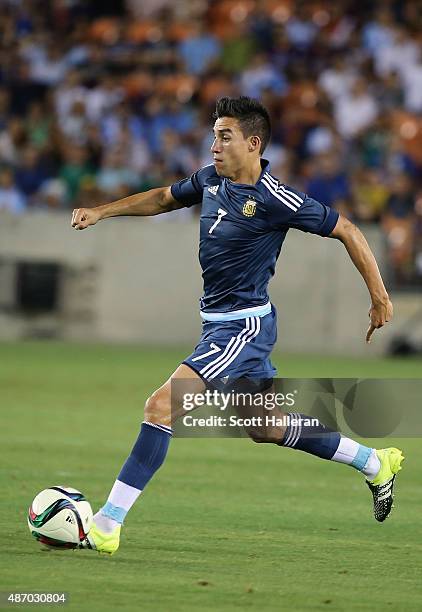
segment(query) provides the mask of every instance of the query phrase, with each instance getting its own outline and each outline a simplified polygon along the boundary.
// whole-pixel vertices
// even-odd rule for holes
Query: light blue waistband
[[[200,311],[200,316],[204,321],[217,322],[221,322],[228,321],[245,319],[249,317],[263,317],[271,312],[271,304],[272,303],[268,302],[261,306],[247,308],[229,312],[225,312],[217,313],[216,312],[208,313]]]

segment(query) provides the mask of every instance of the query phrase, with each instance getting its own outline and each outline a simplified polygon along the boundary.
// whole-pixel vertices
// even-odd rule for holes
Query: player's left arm
[[[371,305],[369,313],[370,323],[366,336],[366,342],[370,343],[373,332],[392,319],[393,313],[393,307],[385,287],[375,258],[365,238],[360,230],[350,221],[346,218],[340,215],[336,224],[329,236],[340,240],[344,245],[351,259],[363,278],[368,288],[371,298]]]

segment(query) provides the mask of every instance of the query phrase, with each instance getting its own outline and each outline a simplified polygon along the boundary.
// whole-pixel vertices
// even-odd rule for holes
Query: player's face
[[[241,130],[237,119],[229,117],[223,117],[217,119],[214,126],[214,140],[211,149],[217,174],[228,178],[233,179],[249,164],[255,162],[255,156],[250,156],[249,142],[249,138],[245,138]]]

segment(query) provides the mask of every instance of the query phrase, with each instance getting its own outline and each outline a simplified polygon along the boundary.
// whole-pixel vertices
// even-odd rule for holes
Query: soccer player
[[[113,216],[152,216],[184,207],[201,205],[199,257],[203,273],[204,291],[200,306],[203,330],[199,344],[170,377],[146,402],[140,433],[114,484],[106,502],[94,517],[94,524],[84,543],[85,547],[112,554],[119,546],[120,530],[127,513],[165,459],[172,434],[171,381],[196,381],[198,393],[205,385],[218,387],[240,379],[258,379],[270,385],[276,372],[269,358],[276,339],[276,312],[269,300],[267,288],[287,232],[290,228],[340,240],[366,283],[371,299],[370,322],[365,341],[370,342],[373,332],[391,319],[393,309],[374,257],[361,231],[333,209],[284,184],[271,173],[269,163],[261,157],[270,138],[271,127],[268,112],[258,101],[246,97],[234,98],[224,97],[217,101],[212,148],[213,163],[200,169],[191,176],[169,186],[155,189],[90,209],[74,209],[71,226],[79,231]],[[392,509],[394,480],[404,457],[399,449],[391,448],[378,450],[365,446],[330,429],[318,421],[311,426],[305,414],[288,413],[288,426],[267,428],[264,437],[254,437],[255,441],[274,443],[303,451],[325,459],[350,465],[364,474],[373,497],[374,516],[377,521],[384,521]]]

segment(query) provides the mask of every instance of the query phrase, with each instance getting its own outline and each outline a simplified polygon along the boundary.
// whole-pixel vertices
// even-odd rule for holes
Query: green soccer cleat
[[[371,481],[365,480],[373,496],[373,509],[375,519],[379,522],[383,522],[390,514],[393,504],[393,493],[394,483],[396,475],[401,468],[401,464],[404,459],[402,452],[396,448],[389,448],[385,449],[376,450],[377,455],[380,460],[381,466],[380,470],[375,479]]]
[[[110,555],[114,554],[119,547],[121,526],[116,527],[113,532],[109,533],[102,532],[93,522],[93,524],[88,534],[83,542],[80,546],[80,548],[84,548],[96,550],[100,553],[106,553]]]

